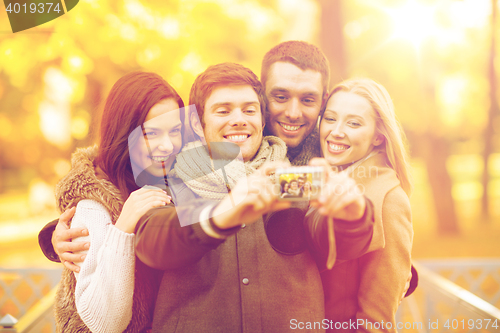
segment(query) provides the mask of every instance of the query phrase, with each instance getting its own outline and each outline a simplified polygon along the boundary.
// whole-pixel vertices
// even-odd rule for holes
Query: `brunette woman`
[[[156,73],[132,72],[119,79],[111,89],[101,118],[99,144],[95,146],[77,150],[72,156],[72,168],[68,175],[61,180],[56,189],[57,204],[61,211],[71,207],[76,207],[71,227],[87,228],[89,235],[76,240],[89,241],[90,245],[83,262],[79,263],[79,273],[64,269],[55,305],[57,332],[146,332],[150,329],[159,280],[159,274],[135,258],[134,233],[135,226],[140,217],[151,208],[164,206],[170,202],[170,198],[165,191],[157,187],[139,188],[144,185],[155,185],[165,188],[165,176],[174,163],[176,154],[182,149],[183,113],[179,109],[184,107],[183,102],[175,90]]]

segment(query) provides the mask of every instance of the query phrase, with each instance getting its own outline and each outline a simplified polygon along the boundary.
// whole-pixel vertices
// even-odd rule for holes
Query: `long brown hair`
[[[120,78],[113,86],[107,98],[101,118],[98,155],[94,162],[96,167],[101,168],[108,178],[120,191],[125,200],[130,193],[138,188],[135,182],[130,160],[128,139],[132,131],[143,124],[150,109],[156,104],[165,99],[174,99],[178,104],[180,108],[184,108],[184,103],[176,91],[161,77],[155,73],[135,71],[127,74]],[[181,122],[184,123],[184,109],[180,111]]]

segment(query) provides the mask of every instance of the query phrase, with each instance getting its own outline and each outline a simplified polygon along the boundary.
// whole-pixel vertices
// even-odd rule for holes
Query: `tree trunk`
[[[343,33],[342,11],[341,0],[318,0],[321,7],[321,24],[319,38],[320,36],[320,46],[330,63],[330,85],[334,85],[347,78],[346,67]]]
[[[484,147],[483,156],[484,166],[482,180],[483,189],[482,204],[482,208],[483,222],[489,222],[489,195],[488,186],[490,178],[488,171],[488,161],[493,149],[493,145],[494,129],[493,125],[495,118],[498,113],[498,105],[496,95],[497,86],[496,81],[496,76],[494,63],[495,59],[495,41],[496,9],[496,0],[492,0],[491,34],[491,48],[489,56],[489,61],[488,76],[490,88],[490,106],[484,134]]]
[[[448,235],[459,234],[458,222],[453,198],[452,197],[452,181],[446,168],[446,161],[449,155],[450,145],[446,140],[433,134],[428,133],[425,136],[427,140],[426,144],[427,148],[424,154],[428,173],[428,177],[433,195],[437,218],[438,233],[441,235]]]

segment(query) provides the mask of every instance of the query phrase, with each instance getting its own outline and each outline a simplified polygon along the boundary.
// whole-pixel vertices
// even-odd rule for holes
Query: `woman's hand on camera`
[[[127,233],[133,233],[136,225],[140,218],[149,210],[156,207],[162,207],[171,202],[171,197],[166,194],[163,190],[159,189],[142,188],[131,193],[129,197],[124,204],[120,215],[115,225],[119,229]]]
[[[228,196],[219,203],[213,212],[213,221],[220,229],[228,229],[239,225],[252,223],[256,221],[263,215],[271,211],[275,211],[285,209],[290,206],[290,202],[284,201],[279,201],[280,192],[277,184],[272,182],[269,176],[276,168],[289,166],[284,162],[267,162],[249,176],[245,177],[239,181]]]
[[[325,178],[320,197],[316,200],[311,200],[311,206],[318,208],[318,212],[322,215],[349,221],[359,220],[364,214],[366,207],[366,199],[356,182],[344,173],[335,173],[327,161],[323,158],[315,158],[310,161],[309,165],[316,166],[322,166],[324,169]]]

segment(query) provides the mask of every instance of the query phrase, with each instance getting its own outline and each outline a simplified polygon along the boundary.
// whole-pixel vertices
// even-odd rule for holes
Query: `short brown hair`
[[[262,62],[261,75],[262,84],[265,87],[271,65],[277,62],[288,62],[304,70],[309,69],[320,72],[322,78],[323,92],[323,96],[328,92],[330,76],[330,68],[328,60],[322,51],[316,46],[303,41],[286,41],[275,46],[265,54]]]
[[[227,62],[208,67],[204,72],[198,75],[191,88],[189,99],[189,105],[195,105],[201,125],[205,126],[203,118],[205,103],[215,89],[224,86],[235,86],[248,85],[252,87],[256,93],[259,99],[263,122],[264,122],[266,109],[263,94],[263,87],[257,76],[249,69],[239,64]]]

